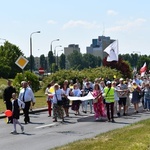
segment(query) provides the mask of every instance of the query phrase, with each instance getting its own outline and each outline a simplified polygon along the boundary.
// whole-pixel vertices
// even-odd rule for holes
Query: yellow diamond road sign
[[[24,69],[24,68],[28,62],[28,60],[22,56],[20,56],[15,63],[22,69]]]

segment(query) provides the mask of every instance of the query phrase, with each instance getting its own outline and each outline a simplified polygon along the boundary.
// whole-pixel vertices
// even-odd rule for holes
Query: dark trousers
[[[30,104],[32,102],[28,101],[30,102],[25,102],[25,108],[23,110],[25,118],[24,119],[25,123],[30,122],[29,114]]]
[[[110,103],[106,103],[107,113],[108,120],[110,120],[110,109],[111,111],[111,118],[113,121],[114,117],[114,102]]]

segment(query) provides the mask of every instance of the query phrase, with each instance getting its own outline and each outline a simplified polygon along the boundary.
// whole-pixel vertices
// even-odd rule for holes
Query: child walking
[[[18,99],[15,92],[14,94],[13,92],[12,97],[12,110],[13,116],[12,114],[13,122],[14,130],[10,133],[15,134],[17,134],[16,125],[17,124],[19,124],[21,128],[22,133],[24,133],[24,128],[18,120],[20,115],[20,108],[24,108],[25,107],[25,103]]]

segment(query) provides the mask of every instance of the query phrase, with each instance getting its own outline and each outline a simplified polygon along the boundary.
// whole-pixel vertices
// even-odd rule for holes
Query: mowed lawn
[[[33,106],[33,110],[35,108],[40,108],[47,107],[46,98],[45,94],[43,90],[44,89],[40,89],[40,90],[33,94],[35,95],[36,103],[34,107]],[[4,112],[6,109],[6,107],[4,103],[3,104],[3,99],[0,99],[0,113]],[[0,79],[0,85],[3,84],[7,85],[7,80],[5,79]]]
[[[103,134],[101,134],[93,138],[77,141],[73,143],[57,148],[53,149],[56,150],[150,150],[150,119],[142,121],[139,122],[123,128],[114,130]]]

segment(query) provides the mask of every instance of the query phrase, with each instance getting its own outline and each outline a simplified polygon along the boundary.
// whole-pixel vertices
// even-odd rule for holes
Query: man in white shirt
[[[25,118],[24,119],[25,124],[29,123],[30,121],[29,112],[31,101],[33,106],[35,104],[35,100],[33,92],[31,88],[29,87],[27,82],[25,80],[23,84],[23,90],[22,88],[19,94],[19,97],[18,98],[25,103],[25,108],[23,110]]]

